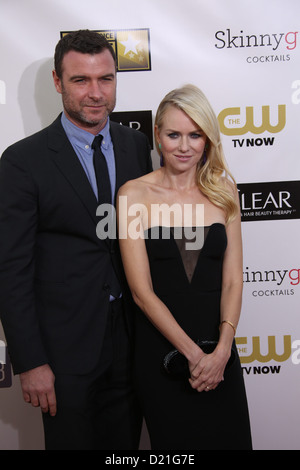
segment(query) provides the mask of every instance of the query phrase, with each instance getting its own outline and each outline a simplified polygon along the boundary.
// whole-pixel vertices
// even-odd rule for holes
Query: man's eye
[[[108,76],[102,77],[102,81],[108,82],[112,82],[114,80],[114,76],[110,75]]]

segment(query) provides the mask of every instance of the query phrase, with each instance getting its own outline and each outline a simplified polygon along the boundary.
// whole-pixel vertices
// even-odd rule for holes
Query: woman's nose
[[[179,145],[179,149],[183,152],[186,152],[188,149],[189,148],[188,141],[187,137],[183,136],[180,139]]]

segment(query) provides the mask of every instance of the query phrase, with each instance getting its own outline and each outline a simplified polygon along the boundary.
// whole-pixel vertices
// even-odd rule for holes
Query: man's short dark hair
[[[114,50],[110,43],[106,39],[104,36],[99,33],[93,31],[87,30],[79,30],[72,32],[68,33],[63,36],[58,43],[55,50],[54,61],[54,65],[57,76],[61,79],[62,77],[62,63],[64,55],[70,51],[74,50],[75,51],[86,54],[97,54],[102,52],[106,49],[109,50],[116,64],[116,58]]]

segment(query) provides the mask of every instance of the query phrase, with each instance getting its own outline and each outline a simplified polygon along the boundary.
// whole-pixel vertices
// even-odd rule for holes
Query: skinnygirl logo
[[[290,51],[295,49],[297,45],[297,36],[298,32],[277,33],[263,34],[256,34],[246,35],[242,30],[237,34],[233,33],[230,28],[223,31],[218,31],[214,34],[216,39],[215,48],[220,49],[228,48],[226,49],[269,47],[272,51],[276,51],[281,46]]]
[[[298,286],[300,282],[300,269],[298,268],[275,270],[263,270],[265,271],[257,270],[253,271],[246,267],[243,276],[244,283],[256,283],[273,282],[277,286],[281,286],[284,281],[288,283],[293,286]]]
[[[298,268],[273,270],[273,269],[264,271],[258,270],[253,271],[246,267],[243,276],[243,280],[244,284],[251,284],[251,287],[256,287],[252,292],[252,296],[258,299],[263,297],[268,298],[275,298],[281,296],[290,296],[295,295],[296,292],[295,287],[299,286],[300,282],[300,269]]]

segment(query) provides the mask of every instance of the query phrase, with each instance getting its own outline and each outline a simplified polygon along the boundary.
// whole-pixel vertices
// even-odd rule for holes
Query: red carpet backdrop
[[[299,314],[300,282],[299,219],[300,213],[300,3],[296,0],[184,0],[111,0],[107,3],[96,0],[22,0],[0,0],[0,110],[1,128],[0,153],[12,143],[40,129],[54,120],[61,109],[61,96],[56,94],[52,81],[53,55],[55,46],[62,34],[79,29],[91,29],[106,35],[115,48],[118,61],[118,90],[116,111],[112,118],[146,133],[153,143],[152,125],[157,106],[167,92],[186,83],[193,83],[203,90],[211,102],[219,120],[227,160],[239,186],[244,246],[244,295],[241,319],[236,336],[248,395],[254,449],[300,449],[300,318]],[[44,449],[40,412],[23,402],[18,377],[13,377],[6,351],[5,337],[0,324],[0,449]],[[142,437],[141,448],[149,448],[146,432]],[[158,156],[153,148],[153,166],[158,167]]]

